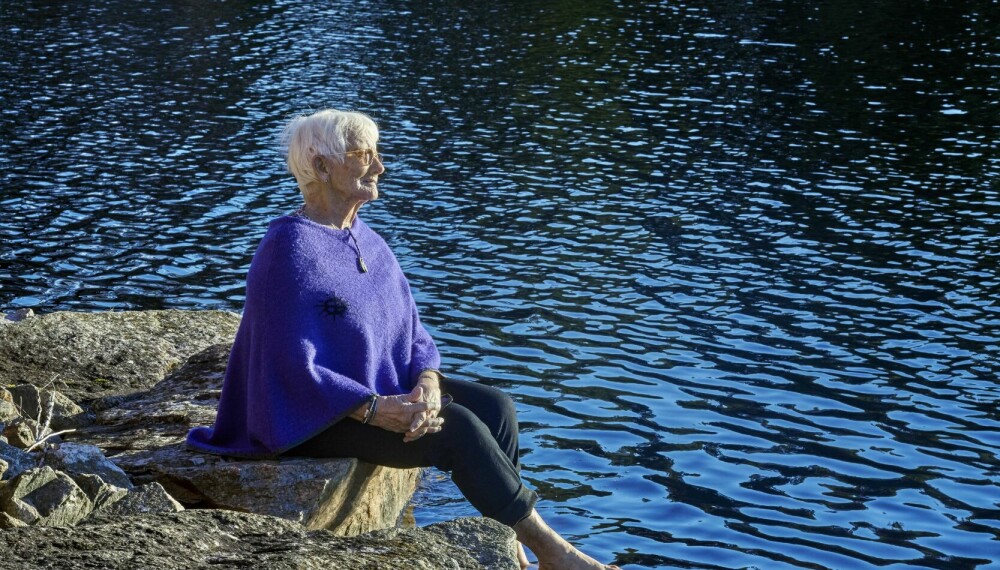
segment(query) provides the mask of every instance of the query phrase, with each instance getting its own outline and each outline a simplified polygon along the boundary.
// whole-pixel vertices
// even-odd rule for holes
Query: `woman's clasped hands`
[[[404,433],[404,442],[415,441],[425,435],[441,432],[445,420],[437,415],[441,409],[441,390],[437,378],[424,373],[413,390],[407,394],[380,397],[375,415],[370,421],[371,425],[397,433]]]

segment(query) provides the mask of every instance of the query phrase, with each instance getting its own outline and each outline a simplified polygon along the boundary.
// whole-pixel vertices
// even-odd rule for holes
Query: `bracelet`
[[[374,418],[377,408],[378,400],[378,396],[374,395],[371,399],[369,406],[366,412],[362,423],[366,425]]]

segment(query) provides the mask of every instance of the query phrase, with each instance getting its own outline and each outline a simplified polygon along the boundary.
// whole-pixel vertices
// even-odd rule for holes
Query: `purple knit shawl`
[[[366,274],[358,270],[356,249],[347,231],[335,230],[298,217],[284,216],[272,221],[253,259],[248,273],[245,308],[229,359],[214,428],[197,427],[188,432],[187,445],[197,450],[224,455],[258,457],[274,456],[295,447],[345,417],[374,394],[392,395],[410,392],[421,370],[439,368],[441,359],[433,341],[422,326],[407,281],[397,261],[384,240],[357,217],[351,229],[369,270]]]

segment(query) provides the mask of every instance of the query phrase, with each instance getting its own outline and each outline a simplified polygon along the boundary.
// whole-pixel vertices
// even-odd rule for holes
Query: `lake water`
[[[519,405],[526,478],[541,496],[540,510],[556,528],[597,557],[630,568],[881,568],[1000,569],[1000,304],[1000,12],[993,1],[940,3],[579,0],[536,3],[215,1],[96,0],[59,6],[49,1],[4,0],[0,8],[0,308],[86,311],[175,308],[241,310],[245,270],[269,219],[294,209],[300,197],[277,152],[276,133],[291,112],[328,106],[365,110],[379,121],[387,163],[381,198],[362,213],[396,251],[451,373],[508,389]],[[413,502],[418,524],[475,513],[441,474],[430,472]]]

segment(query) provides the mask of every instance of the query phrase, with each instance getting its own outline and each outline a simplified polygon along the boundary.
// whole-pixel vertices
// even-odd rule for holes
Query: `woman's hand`
[[[427,417],[432,418],[437,416],[440,410],[441,398],[440,376],[435,370],[426,370],[419,375],[418,379],[417,386],[423,388],[423,394],[422,401],[426,401],[430,406]]]
[[[444,419],[437,416],[441,408],[440,374],[432,370],[425,370],[420,375],[416,386],[411,394],[418,392],[418,400],[428,403],[428,410],[419,414],[415,417],[413,426],[405,433],[404,442],[411,442],[429,433],[436,433],[442,430]]]
[[[428,402],[424,401],[421,387],[418,386],[408,394],[389,396],[379,396],[376,412],[368,424],[397,433],[408,433],[416,426],[420,425],[417,420],[426,416],[429,406]]]

